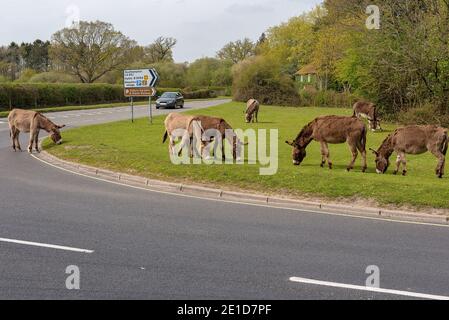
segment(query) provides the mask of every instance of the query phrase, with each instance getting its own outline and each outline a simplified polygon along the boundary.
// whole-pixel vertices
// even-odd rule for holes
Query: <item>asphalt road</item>
[[[405,299],[403,295],[367,292],[351,289],[292,282],[292,276],[364,287],[367,276],[365,269],[373,264],[380,268],[380,283],[382,288],[449,296],[449,228],[443,227],[324,215],[174,196],[138,190],[94,180],[52,168],[32,158],[26,153],[15,153],[10,150],[9,136],[4,124],[0,124],[0,299]],[[69,112],[49,115],[57,122],[75,126],[129,118],[129,108]],[[72,265],[79,267],[81,278],[81,289],[71,291],[66,289],[66,268]],[[93,250],[92,254],[4,241],[7,239]],[[218,102],[197,102],[188,104],[187,108],[207,107]]]

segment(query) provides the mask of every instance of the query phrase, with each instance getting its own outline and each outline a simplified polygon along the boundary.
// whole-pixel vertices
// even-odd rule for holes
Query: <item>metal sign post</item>
[[[134,106],[133,97],[131,97],[131,109],[132,119],[132,123],[134,123]]]

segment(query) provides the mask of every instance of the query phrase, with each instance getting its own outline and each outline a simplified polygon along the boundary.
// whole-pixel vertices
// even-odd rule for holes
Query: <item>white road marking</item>
[[[445,296],[426,294],[406,291],[386,289],[368,287],[352,285],[332,282],[321,281],[310,279],[301,278],[293,277],[289,279],[291,282],[322,286],[338,288],[354,290],[371,292],[376,293],[380,293],[394,295],[410,297],[422,299],[435,300],[449,300],[449,296]]]
[[[70,247],[56,245],[40,243],[24,241],[19,240],[11,239],[0,238],[0,242],[16,244],[30,246],[46,248],[58,250],[61,250],[74,252],[91,254],[95,252],[93,250],[89,250]]]
[[[400,220],[396,220],[391,218],[385,218],[365,216],[322,211],[315,211],[308,209],[304,209],[285,207],[277,206],[266,204],[258,204],[240,201],[236,201],[223,199],[210,198],[198,196],[162,191],[153,189],[129,185],[127,184],[109,180],[91,176],[77,172],[57,166],[39,158],[34,155],[30,155],[35,159],[47,165],[66,172],[94,180],[129,188],[155,193],[179,197],[209,201],[242,205],[276,209],[287,211],[294,211],[309,214],[315,214],[348,218],[352,218],[385,222],[415,225],[429,226],[443,228],[449,228],[449,225],[433,223]]]

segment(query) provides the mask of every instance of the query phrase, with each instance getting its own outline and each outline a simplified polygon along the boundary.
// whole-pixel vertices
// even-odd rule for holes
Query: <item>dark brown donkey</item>
[[[432,125],[427,126],[410,126],[398,129],[393,133],[388,136],[377,151],[371,149],[376,156],[376,170],[378,174],[383,174],[387,171],[390,164],[389,159],[395,151],[398,155],[394,175],[399,172],[401,164],[403,165],[403,175],[407,175],[407,167],[406,154],[411,154],[416,155],[425,153],[429,151],[439,159],[438,165],[436,169],[436,174],[439,178],[443,178],[445,165],[445,158],[448,148],[448,130],[444,128]]]
[[[349,144],[352,154],[352,160],[347,169],[348,171],[353,170],[359,151],[363,158],[363,164],[362,171],[365,172],[367,168],[366,150],[367,130],[364,123],[360,120],[354,117],[328,116],[324,116],[316,119],[307,125],[293,142],[285,142],[293,147],[293,161],[294,165],[300,165],[306,156],[306,147],[314,140],[321,143],[322,162],[321,167],[328,163],[330,169],[332,169],[332,163],[330,159],[328,144],[341,144],[346,142]]]
[[[33,143],[35,146],[35,151],[40,152],[38,144],[40,130],[44,130],[49,133],[53,142],[60,145],[62,142],[60,131],[66,125],[60,126],[55,124],[40,113],[27,110],[15,109],[10,112],[8,119],[10,130],[10,134],[14,151],[18,150],[21,151],[19,139],[20,132],[30,133],[30,137],[28,150],[31,154],[33,147]]]

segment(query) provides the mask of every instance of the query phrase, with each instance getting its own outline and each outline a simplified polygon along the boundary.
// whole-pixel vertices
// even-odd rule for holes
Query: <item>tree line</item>
[[[239,40],[228,44],[212,58],[202,58],[190,63],[175,63],[173,57],[173,50],[177,43],[176,39],[168,37],[159,37],[152,43],[146,46],[141,46],[135,41],[115,29],[112,24],[99,21],[93,22],[86,22],[82,21],[70,28],[65,28],[53,34],[51,41],[45,41],[37,40],[32,43],[23,43],[19,45],[13,42],[8,46],[0,47],[0,82],[10,81],[25,82],[71,82],[90,83],[99,82],[116,84],[122,81],[122,68],[156,67],[161,76],[162,86],[176,88],[218,86],[224,86],[228,87],[232,85],[232,66],[253,54],[254,45],[249,39]]]
[[[331,93],[352,96],[373,101],[379,105],[386,116],[409,118],[409,122],[434,122],[449,114],[449,0],[414,0],[402,1],[380,0],[326,0],[312,11],[293,18],[287,22],[269,29],[263,41],[258,47],[256,55],[240,63],[234,70],[234,93],[238,99],[243,100],[258,93],[267,102],[298,104],[310,93],[322,97]],[[311,93],[306,90],[295,81],[297,70],[309,65],[315,69],[317,78],[317,92]],[[367,10],[369,5],[376,5],[379,9],[380,29],[367,28],[367,22],[371,17]]]

